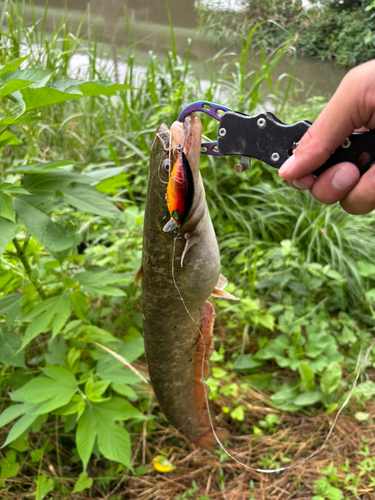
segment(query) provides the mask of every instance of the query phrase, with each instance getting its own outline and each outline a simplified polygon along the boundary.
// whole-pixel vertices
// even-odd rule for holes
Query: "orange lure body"
[[[185,155],[182,151],[178,151],[177,159],[170,174],[169,180],[167,188],[166,199],[167,207],[172,219],[179,225],[183,222],[185,217],[188,203],[188,193],[190,181],[189,176],[189,166]]]

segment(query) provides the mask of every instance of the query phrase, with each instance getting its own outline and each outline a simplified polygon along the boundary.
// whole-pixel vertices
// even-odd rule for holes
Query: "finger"
[[[340,203],[343,209],[350,214],[357,215],[366,214],[375,209],[375,165],[373,165],[361,178],[359,182],[349,192],[341,201]]]
[[[289,180],[297,179],[315,170],[324,164],[333,151],[338,148],[353,131],[363,126],[370,128],[375,128],[375,94],[373,90],[373,82],[375,74],[375,61],[370,61],[351,70],[344,78],[330,101],[314,123],[307,131],[300,141],[294,155],[289,158],[279,170],[280,177]]]
[[[286,181],[290,184],[289,185],[299,190],[308,190],[312,188],[314,183],[314,178],[313,174],[309,174],[307,175],[302,177],[298,179],[291,181]]]
[[[347,162],[343,163],[340,163],[330,168],[324,172],[317,178],[316,178],[311,190],[312,196],[319,201],[326,204],[332,204],[344,198],[347,194],[357,183],[360,177],[359,169],[354,164]]]

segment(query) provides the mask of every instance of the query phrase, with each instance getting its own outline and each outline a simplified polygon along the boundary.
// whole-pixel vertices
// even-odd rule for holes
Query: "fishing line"
[[[341,407],[338,411],[326,437],[322,445],[316,449],[313,453],[289,466],[281,468],[271,469],[260,469],[251,467],[237,459],[224,447],[216,433],[213,422],[210,410],[207,387],[205,383],[204,374],[204,365],[206,350],[206,344],[200,328],[196,323],[185,302],[180,291],[175,278],[174,266],[176,243],[179,236],[177,235],[174,240],[172,259],[172,277],[174,285],[186,311],[189,316],[198,330],[203,343],[203,351],[201,373],[201,379],[203,386],[210,425],[214,436],[218,444],[225,454],[237,463],[249,470],[262,473],[274,473],[281,472],[292,469],[316,456],[324,447],[328,442],[336,425],[338,418],[349,401],[357,384],[358,379],[371,351],[375,345],[375,339],[367,349],[363,359],[359,366],[353,385],[347,397]]]

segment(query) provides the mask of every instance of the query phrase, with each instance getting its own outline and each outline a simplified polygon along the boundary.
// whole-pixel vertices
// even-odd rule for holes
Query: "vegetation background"
[[[282,59],[296,53],[290,41],[296,39],[297,49],[328,57],[310,37],[320,23],[366,12],[372,34],[372,3],[318,5],[302,14],[298,2],[248,2],[248,20],[239,26],[237,52],[220,52],[212,60],[208,85],[193,70],[188,56],[182,60],[177,52],[172,23],[168,51],[161,58],[150,52],[148,61],[135,60],[133,48],[108,58],[108,48],[96,43],[93,28],[85,17],[74,31],[64,16],[51,34],[46,31],[47,10],[26,21],[22,4],[10,1],[2,5],[0,48],[0,141],[1,163],[0,205],[0,380],[2,388],[0,478],[3,498],[74,498],[253,499],[310,498],[318,499],[375,498],[374,357],[371,353],[349,404],[339,422],[332,441],[318,457],[290,472],[271,476],[245,472],[219,451],[212,455],[193,448],[164,421],[148,384],[142,336],[140,293],[132,282],[141,260],[142,228],[150,145],[157,125],[162,121],[173,122],[184,105],[198,98],[213,101],[225,98],[228,106],[249,114],[266,105],[288,123],[302,118],[313,121],[324,105],[324,99],[313,96],[298,106],[293,100],[299,87],[292,74],[274,78],[274,71]],[[351,218],[338,207],[321,205],[304,192],[293,191],[279,180],[276,172],[257,161],[245,175],[235,175],[231,159],[218,159],[202,157],[201,166],[209,206],[221,250],[223,274],[229,278],[231,291],[242,299],[238,303],[216,302],[215,350],[211,359],[210,395],[221,424],[229,427],[234,437],[230,448],[236,456],[253,467],[272,468],[290,464],[296,454],[300,460],[322,444],[335,415],[348,394],[365,351],[371,343],[375,322],[374,214]],[[214,30],[214,18],[202,4],[197,10],[207,28]],[[273,19],[273,23],[251,25],[256,7],[263,9],[255,18]],[[205,134],[214,136],[216,124],[204,118]],[[289,26],[292,34],[283,39],[275,22]],[[125,75],[118,71],[126,56]],[[72,65],[78,55],[85,64]],[[120,355],[127,365],[112,356],[110,352]],[[233,33],[230,16],[225,27]],[[356,56],[344,64],[362,61]]]

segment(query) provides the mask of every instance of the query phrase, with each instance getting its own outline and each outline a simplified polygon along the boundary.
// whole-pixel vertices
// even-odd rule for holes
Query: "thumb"
[[[326,162],[329,157],[344,141],[356,129],[364,125],[369,128],[375,128],[375,101],[374,97],[375,61],[371,61],[355,68],[346,74],[332,98],[311,127],[306,131],[293,155],[286,161],[279,171],[280,177],[287,180],[297,179],[314,171]]]

